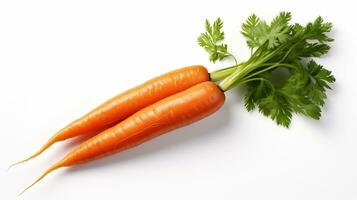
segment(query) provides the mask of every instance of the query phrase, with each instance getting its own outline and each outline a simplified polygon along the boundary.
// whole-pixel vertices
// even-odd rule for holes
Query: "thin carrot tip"
[[[29,186],[18,194],[17,193],[17,197],[19,197],[24,194],[27,190],[33,186],[33,184],[32,184]]]
[[[36,154],[33,155],[25,159],[14,163],[9,166],[8,169],[9,170],[13,167],[20,164],[24,163],[32,159],[38,155]]]
[[[13,167],[22,163],[24,163],[38,156],[39,155],[45,150],[53,143],[49,142],[47,143],[40,149],[38,151],[27,158],[20,161],[14,163],[9,166],[7,170],[9,170]]]
[[[10,165],[7,169],[7,171],[8,171],[15,166],[25,162],[29,160],[30,159],[24,159],[26,160],[22,160],[14,163]]]
[[[29,189],[32,187],[46,176],[51,172],[54,170],[58,169],[60,166],[61,165],[57,164],[53,166],[46,171],[37,179],[30,185],[22,191],[17,195],[18,197],[22,195],[24,193]]]

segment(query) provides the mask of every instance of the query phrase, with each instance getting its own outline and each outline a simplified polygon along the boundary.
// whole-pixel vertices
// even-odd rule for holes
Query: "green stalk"
[[[295,68],[295,66],[287,64],[276,62],[278,63],[266,63],[284,48],[284,46],[283,45],[274,50],[270,52],[264,53],[264,46],[266,45],[263,45],[257,49],[254,53],[251,58],[240,67],[236,69],[236,71],[231,74],[227,77],[222,80],[219,85],[223,91],[226,91],[231,89],[234,87],[238,86],[244,82],[257,75],[264,72],[275,68],[279,66],[283,66],[291,68]],[[252,74],[250,74],[252,71],[257,70],[258,68],[258,71]],[[290,53],[290,51],[287,51],[284,57],[284,60],[286,55]]]
[[[217,70],[210,73],[210,75],[211,81],[212,81],[216,82],[221,81],[230,75],[237,70],[237,68],[241,67],[243,64],[244,63],[240,63],[229,67]]]
[[[253,65],[247,65],[247,66],[237,69],[236,71],[221,81],[219,85],[223,91],[226,91],[230,89],[232,85],[238,81],[239,80],[240,80],[248,74],[251,70],[255,68],[255,66]]]
[[[296,67],[294,65],[281,63],[267,63],[258,67],[268,67],[266,68],[265,68],[259,71],[254,73],[247,76],[243,79],[242,80],[241,85],[243,82],[243,81],[247,80],[251,80],[251,78],[258,75],[262,73],[273,69],[279,67],[284,67],[292,69],[295,69]]]
[[[227,77],[235,71],[237,66],[235,65],[233,66],[222,69],[214,71],[210,73],[210,77],[212,81],[217,82],[222,80]]]

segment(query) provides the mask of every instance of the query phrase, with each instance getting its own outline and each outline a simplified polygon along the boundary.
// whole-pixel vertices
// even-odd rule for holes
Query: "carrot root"
[[[17,195],[19,197],[20,196],[35,185],[36,184],[50,173],[55,170],[63,166],[59,163],[54,165],[48,169],[37,179],[30,185],[22,191]]]
[[[36,157],[46,150],[47,149],[53,144],[57,141],[56,140],[53,136],[51,139],[50,138],[46,144],[41,147],[38,151],[27,158],[20,161],[14,163],[9,166],[8,169],[9,170],[13,167],[22,163],[24,163]]]
[[[58,162],[51,167],[46,171],[34,182],[18,195],[21,195],[41,180],[52,171],[62,167],[67,167],[87,162],[134,147],[170,131],[188,125],[204,118],[216,112],[223,104],[225,100],[225,95],[215,83],[208,81],[196,85],[188,89],[176,94],[163,99],[137,112],[121,122],[114,126],[89,139],[70,152]]]
[[[39,155],[53,144],[57,142],[69,139],[74,137],[91,134],[101,132],[125,119],[140,110],[154,103],[167,97],[187,89],[202,82],[209,81],[209,74],[206,68],[200,65],[196,65],[178,69],[154,78],[142,84],[128,90],[110,99],[80,118],[67,125],[53,136],[41,149],[31,156],[25,159],[15,163],[8,167],[9,169],[18,164],[31,160]]]

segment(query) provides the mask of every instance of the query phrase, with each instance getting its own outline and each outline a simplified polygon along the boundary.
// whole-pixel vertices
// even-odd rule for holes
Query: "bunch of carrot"
[[[190,66],[172,71],[157,77],[122,93],[110,99],[85,115],[66,126],[48,140],[36,153],[25,159],[12,165],[13,166],[27,161],[37,156],[43,152],[53,144],[57,142],[78,136],[99,132],[100,133],[89,139],[69,153],[62,159],[51,167],[29,187],[25,191],[31,187],[52,171],[62,167],[67,167],[86,162],[133,147],[169,131],[190,124],[203,118],[213,113],[221,107],[225,100],[225,96],[222,90],[215,83],[210,81],[210,77],[206,68],[202,66]]]
[[[110,99],[80,118],[74,121],[59,131],[46,142],[37,152],[25,159],[12,165],[16,165],[27,161],[39,155],[52,145],[57,142],[84,135],[96,134],[73,150],[43,173],[37,180],[22,192],[27,190],[51,172],[62,167],[67,167],[87,162],[131,148],[167,132],[188,125],[204,118],[216,112],[225,102],[225,96],[224,92],[243,84],[248,84],[250,90],[247,94],[246,105],[249,111],[258,105],[261,112],[282,124],[290,123],[291,114],[292,110],[313,116],[317,113],[310,99],[308,91],[316,92],[323,101],[326,96],[324,91],[334,79],[330,72],[312,62],[307,67],[299,63],[302,57],[310,57],[306,54],[297,54],[305,51],[310,52],[312,58],[327,52],[323,42],[329,39],[324,33],[330,31],[330,26],[319,18],[315,22],[304,27],[296,25],[296,30],[287,23],[290,19],[290,13],[281,13],[273,21],[270,27],[254,15],[248,18],[248,23],[243,26],[245,36],[249,35],[250,41],[249,45],[256,45],[254,52],[249,60],[241,63],[237,63],[233,66],[209,73],[205,67],[198,65],[181,68],[164,74],[126,91]],[[219,18],[212,26],[206,21],[206,32],[199,37],[199,43],[210,55],[210,60],[214,62],[232,56],[227,50],[227,46],[219,42],[225,37],[221,30],[222,24]],[[283,87],[277,87],[268,79],[269,73],[279,67],[291,67],[292,80]],[[312,45],[306,41],[316,38],[320,43]],[[257,33],[263,30],[271,33],[269,35]],[[302,91],[298,86],[302,85]],[[309,76],[307,80],[304,75]]]

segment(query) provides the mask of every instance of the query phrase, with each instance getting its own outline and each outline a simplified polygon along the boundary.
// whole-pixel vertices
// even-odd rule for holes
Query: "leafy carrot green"
[[[220,61],[227,57],[231,56],[234,60],[235,58],[233,55],[228,52],[227,48],[227,44],[221,43],[224,39],[224,32],[220,31],[223,27],[223,23],[219,17],[211,26],[210,22],[206,19],[205,24],[206,32],[201,34],[198,40],[199,45],[205,49],[209,54],[209,60],[215,63],[216,61]]]
[[[327,98],[326,91],[331,88],[330,84],[336,81],[331,72],[315,61],[314,58],[320,57],[328,53],[330,49],[329,43],[334,40],[326,34],[332,30],[332,24],[328,22],[324,22],[322,18],[318,17],[312,22],[302,25],[298,23],[291,24],[291,12],[281,12],[269,23],[253,14],[242,25],[242,35],[246,38],[247,44],[252,53],[249,59],[233,66],[212,72],[210,77],[215,81],[220,81],[219,86],[225,91],[238,86],[243,85],[247,86],[244,98],[246,109],[250,111],[257,109],[266,116],[271,118],[278,124],[287,127],[291,124],[292,117],[294,113],[302,114],[315,119],[320,119],[321,115],[321,110]],[[209,22],[206,20],[206,32],[201,34],[198,39],[200,45],[209,53],[210,59],[212,62],[230,58],[227,49],[227,45],[223,44],[224,34],[222,30],[224,24],[219,17],[214,23],[213,32]],[[207,40],[206,37],[218,38],[213,35],[220,35],[219,40]],[[283,77],[275,75],[280,71],[284,71]],[[224,51],[219,51],[224,45]]]

